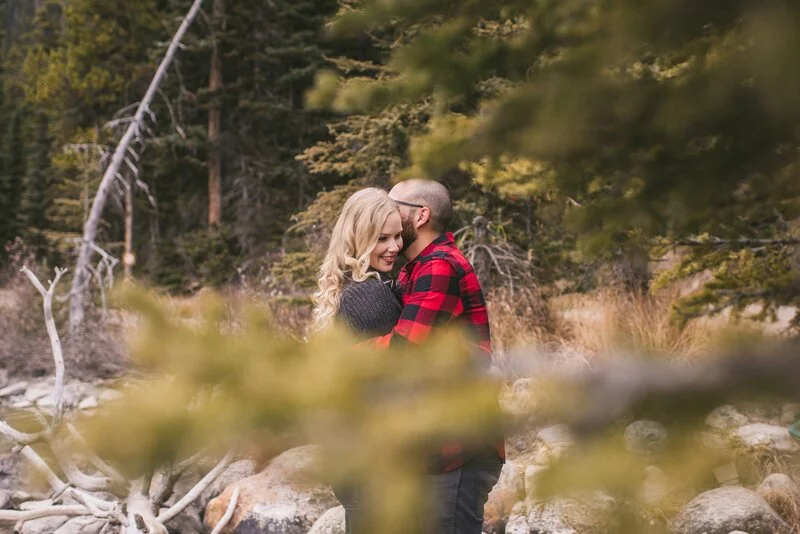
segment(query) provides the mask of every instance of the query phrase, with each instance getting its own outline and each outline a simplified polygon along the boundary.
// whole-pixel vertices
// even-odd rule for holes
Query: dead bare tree
[[[195,0],[174,36],[152,80],[144,97],[139,104],[135,114],[128,124],[127,128],[113,154],[96,193],[89,216],[84,226],[83,236],[74,272],[70,297],[70,332],[73,336],[78,333],[84,322],[84,303],[85,291],[90,274],[87,268],[91,259],[92,250],[97,230],[108,195],[115,180],[120,178],[120,170],[124,162],[136,172],[136,166],[128,156],[132,154],[136,158],[135,152],[130,148],[137,139],[140,143],[146,127],[145,118],[154,116],[150,105],[161,84],[186,32],[200,11],[203,0]]]
[[[490,220],[483,216],[476,216],[470,224],[455,231],[454,236],[459,240],[459,247],[470,262],[481,280],[488,280],[499,277],[501,281],[513,294],[516,282],[524,282],[524,286],[531,287],[535,286],[531,271],[530,262],[523,251],[517,249],[492,225]]]
[[[20,523],[50,516],[81,516],[94,517],[104,522],[103,528],[119,526],[124,534],[167,533],[165,525],[186,509],[224,470],[234,458],[234,452],[230,451],[193,487],[182,497],[169,506],[165,506],[181,476],[198,461],[199,455],[136,480],[128,480],[91,451],[77,430],[65,416],[64,403],[64,387],[65,365],[60,341],[52,311],[52,305],[57,285],[66,271],[56,268],[54,278],[46,288],[28,268],[22,268],[24,272],[43,297],[43,309],[55,367],[54,413],[48,414],[34,410],[33,416],[42,423],[42,429],[34,433],[20,431],[5,421],[0,420],[0,435],[12,443],[14,448],[48,483],[52,491],[52,504],[28,510],[0,510],[0,524],[7,522]],[[55,460],[61,475],[57,474],[34,448],[33,444],[45,444]],[[236,503],[232,501],[230,513],[225,516],[228,522]],[[74,503],[61,504],[66,498]],[[81,462],[78,455],[70,451],[79,451]],[[90,467],[94,472],[86,472]]]

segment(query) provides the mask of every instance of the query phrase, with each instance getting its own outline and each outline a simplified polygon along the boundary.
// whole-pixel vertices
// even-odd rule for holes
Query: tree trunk
[[[124,280],[128,281],[132,281],[132,268],[135,263],[135,256],[133,252],[133,189],[135,185],[129,177],[125,189],[125,198],[124,235],[124,252],[123,256]]]
[[[222,84],[222,77],[220,51],[220,39],[215,34],[211,60],[209,88],[211,95],[208,124],[208,180],[209,194],[208,225],[213,226],[219,224],[221,217],[221,158],[219,141],[221,128],[221,115],[219,94]],[[213,0],[212,17],[216,30],[222,29],[222,19],[224,15],[224,0]]]
[[[86,287],[91,279],[87,268],[91,259],[92,248],[101,216],[113,181],[117,176],[131,142],[139,135],[146,115],[150,112],[149,107],[186,32],[200,10],[203,0],[195,0],[174,36],[149,87],[125,133],[117,146],[96,193],[89,217],[84,226],[84,231],[73,278],[70,297],[70,335],[77,335],[84,321],[84,299]]]

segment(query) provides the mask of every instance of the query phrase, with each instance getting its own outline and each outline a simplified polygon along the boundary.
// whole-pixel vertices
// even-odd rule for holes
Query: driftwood
[[[186,470],[196,464],[201,455],[196,455],[175,465],[166,467],[161,474],[161,486],[151,489],[153,476],[128,481],[117,471],[92,452],[75,427],[66,419],[64,411],[64,385],[65,367],[60,340],[52,313],[52,304],[56,287],[66,270],[56,269],[54,278],[46,289],[33,272],[23,267],[23,271],[42,296],[45,320],[55,366],[54,408],[50,418],[38,412],[33,414],[43,423],[43,429],[32,434],[17,430],[5,421],[0,420],[0,435],[14,444],[14,449],[50,485],[52,505],[32,510],[0,510],[0,523],[9,522],[19,523],[50,516],[91,516],[105,521],[103,530],[117,526],[126,534],[167,533],[166,523],[175,518],[200,496],[203,491],[221,474],[234,458],[234,452],[230,452],[189,491],[168,508],[161,508],[172,493],[175,483]],[[54,458],[62,475],[57,474],[31,445],[45,443]],[[81,457],[95,469],[93,473],[83,472],[70,450],[79,449]],[[69,497],[80,504],[58,504],[63,497]],[[102,498],[92,492],[105,491]],[[69,437],[72,448],[68,447],[65,436]],[[123,498],[109,496],[123,494]]]
[[[120,176],[121,166],[125,163],[137,175],[136,167],[126,155],[132,154],[136,159],[135,152],[131,150],[131,145],[142,138],[142,133],[148,128],[145,122],[147,117],[153,117],[150,105],[161,84],[186,32],[200,11],[203,0],[195,0],[174,36],[152,80],[144,97],[139,104],[135,114],[128,123],[125,133],[116,147],[96,193],[89,216],[85,223],[82,238],[72,282],[72,288],[70,294],[70,334],[74,335],[78,333],[84,322],[84,297],[90,275],[89,267],[97,230],[109,192]]]

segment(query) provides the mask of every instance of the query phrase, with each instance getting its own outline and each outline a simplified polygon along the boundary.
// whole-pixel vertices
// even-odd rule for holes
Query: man
[[[444,232],[453,214],[451,198],[446,187],[435,181],[415,179],[398,183],[390,192],[390,197],[398,204],[403,224],[403,253],[408,261],[399,274],[398,281],[403,303],[402,315],[391,333],[376,340],[378,346],[386,347],[398,343],[423,343],[434,328],[455,322],[463,326],[487,357],[487,368],[491,358],[490,334],[486,304],[481,286],[471,264],[456,247],[452,234]],[[483,511],[489,492],[498,479],[505,455],[503,442],[467,451],[461,444],[448,443],[436,454],[429,479],[438,495],[434,532],[438,534],[478,534],[482,533]]]

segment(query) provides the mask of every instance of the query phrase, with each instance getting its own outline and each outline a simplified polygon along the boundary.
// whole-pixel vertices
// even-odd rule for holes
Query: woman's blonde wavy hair
[[[328,250],[318,275],[318,290],[311,296],[315,305],[314,309],[312,331],[320,331],[333,323],[339,308],[341,295],[347,276],[358,283],[370,277],[379,277],[378,273],[368,271],[370,264],[370,255],[376,245],[385,222],[391,213],[398,211],[397,205],[389,197],[387,192],[377,188],[365,188],[351,195],[346,202],[333,229]]]

